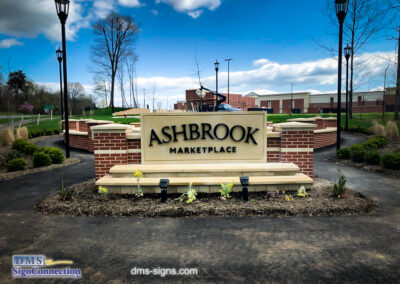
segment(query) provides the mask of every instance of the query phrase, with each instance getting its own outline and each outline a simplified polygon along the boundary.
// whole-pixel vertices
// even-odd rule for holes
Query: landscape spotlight
[[[343,39],[343,24],[347,14],[348,8],[349,0],[335,0],[335,4],[336,14],[339,21],[339,45],[338,68],[338,75],[337,98],[337,150],[341,149],[340,148],[341,132],[341,91],[342,85],[341,87],[342,73],[342,61]]]
[[[248,201],[249,200],[248,197],[248,186],[250,185],[249,178],[248,176],[242,176],[241,175],[240,180],[242,187],[242,196],[244,201]]]
[[[69,139],[69,119],[68,112],[69,114],[68,107],[68,96],[67,64],[66,47],[66,43],[65,24],[68,17],[70,0],[55,0],[56,11],[59,18],[61,24],[62,40],[62,50],[63,68],[64,90],[64,97],[65,119],[64,123],[65,127],[65,144],[66,158],[70,158]]]
[[[352,49],[347,43],[347,45],[344,49],[345,56],[346,60],[346,107],[345,109],[346,113],[346,117],[345,130],[348,131],[349,109],[349,103],[353,103],[351,102],[349,102],[349,92],[348,88],[349,64],[349,59],[352,53]]]
[[[161,189],[161,202],[165,203],[167,199],[167,189],[169,185],[169,179],[160,179],[160,183],[159,185]]]

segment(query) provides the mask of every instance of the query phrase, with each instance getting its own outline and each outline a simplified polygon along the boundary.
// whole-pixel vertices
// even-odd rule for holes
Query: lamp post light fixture
[[[68,158],[70,157],[69,140],[69,125],[68,104],[67,71],[67,66],[66,45],[65,24],[68,17],[70,0],[55,0],[56,11],[59,18],[61,24],[62,40],[63,69],[64,91],[64,98],[65,120],[65,145],[66,157]]]
[[[335,5],[336,13],[339,23],[339,44],[338,67],[338,75],[337,98],[337,146],[337,150],[341,149],[340,148],[341,132],[341,91],[342,85],[341,87],[342,73],[342,61],[343,39],[343,26],[348,10],[349,0],[335,0]]]
[[[62,85],[62,73],[61,64],[63,59],[62,52],[62,51],[59,46],[56,52],[57,59],[59,63],[59,68],[60,86],[60,107],[61,117],[62,121],[64,119],[63,104],[63,99],[62,90],[63,92]]]
[[[348,43],[344,50],[346,61],[346,107],[345,109],[346,113],[346,117],[345,130],[348,131],[349,109],[349,103],[351,103],[353,102],[349,102],[349,91],[348,87],[349,65],[349,59],[350,57],[352,52],[352,48],[351,48]]]
[[[215,69],[216,73],[216,93],[218,93],[218,73],[220,64],[217,59],[216,62],[214,64]]]
[[[228,62],[228,104],[230,104],[230,61],[234,60],[231,58],[226,59],[224,60]]]

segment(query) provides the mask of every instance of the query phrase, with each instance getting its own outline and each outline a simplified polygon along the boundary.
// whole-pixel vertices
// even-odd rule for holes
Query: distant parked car
[[[233,112],[238,112],[243,111],[243,110],[239,108],[235,108],[232,106],[228,104],[221,104],[217,107],[216,111]]]

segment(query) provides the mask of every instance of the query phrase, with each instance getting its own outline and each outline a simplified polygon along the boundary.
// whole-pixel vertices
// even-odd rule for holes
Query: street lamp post
[[[216,93],[218,93],[218,74],[220,62],[219,64],[218,60],[216,60],[216,62],[214,64],[215,69],[216,73]]]
[[[65,24],[68,17],[70,0],[55,0],[56,11],[59,18],[61,24],[62,38],[62,44],[63,64],[63,68],[64,90],[64,97],[65,119],[65,145],[66,157],[68,158],[70,157],[69,140],[69,125],[68,102],[67,78],[67,66],[66,45]]]
[[[337,101],[337,150],[339,150],[341,145],[340,146],[341,134],[341,91],[342,85],[341,87],[342,73],[342,60],[343,38],[343,27],[344,21],[346,17],[348,9],[349,0],[335,0],[336,13],[339,23],[339,45],[338,68],[338,78]]]
[[[347,44],[348,45],[344,48],[346,61],[346,106],[345,111],[346,109],[346,119],[345,130],[348,131],[349,110],[349,103],[353,103],[351,102],[349,102],[349,91],[348,87],[349,65],[349,59],[351,55],[352,51],[352,48]]]
[[[234,59],[231,58],[226,59],[224,60],[228,62],[228,104],[230,104],[230,61]]]
[[[61,65],[63,56],[62,55],[62,51],[59,47],[56,51],[57,59],[59,63],[59,68],[60,86],[60,107],[61,117],[62,121],[64,119],[63,104],[63,99],[62,90],[63,92],[62,85],[62,72]]]

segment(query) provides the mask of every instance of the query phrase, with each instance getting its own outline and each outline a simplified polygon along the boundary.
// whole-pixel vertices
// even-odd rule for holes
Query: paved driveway
[[[55,259],[73,259],[76,266],[83,270],[83,281],[89,283],[100,283],[113,281],[117,283],[134,282],[229,282],[281,282],[285,283],[318,282],[397,283],[400,275],[400,208],[400,182],[395,179],[340,166],[346,176],[350,185],[370,196],[376,196],[381,202],[382,212],[373,216],[307,217],[272,218],[268,217],[222,218],[138,218],[134,217],[112,218],[99,218],[37,215],[32,211],[33,203],[59,188],[61,168],[0,183],[0,283],[11,282],[10,275],[11,269],[10,262],[12,254],[43,254]],[[93,158],[89,153],[73,151],[73,156],[80,156],[82,163],[63,168],[65,178],[72,183],[80,182],[93,177]],[[198,276],[166,276],[131,276],[130,271],[133,267],[146,268],[198,268]],[[334,147],[316,153],[315,166],[317,175],[332,180],[336,179],[336,165],[325,162],[323,158],[334,153]],[[347,144],[358,142],[361,138],[354,136],[344,135]]]

